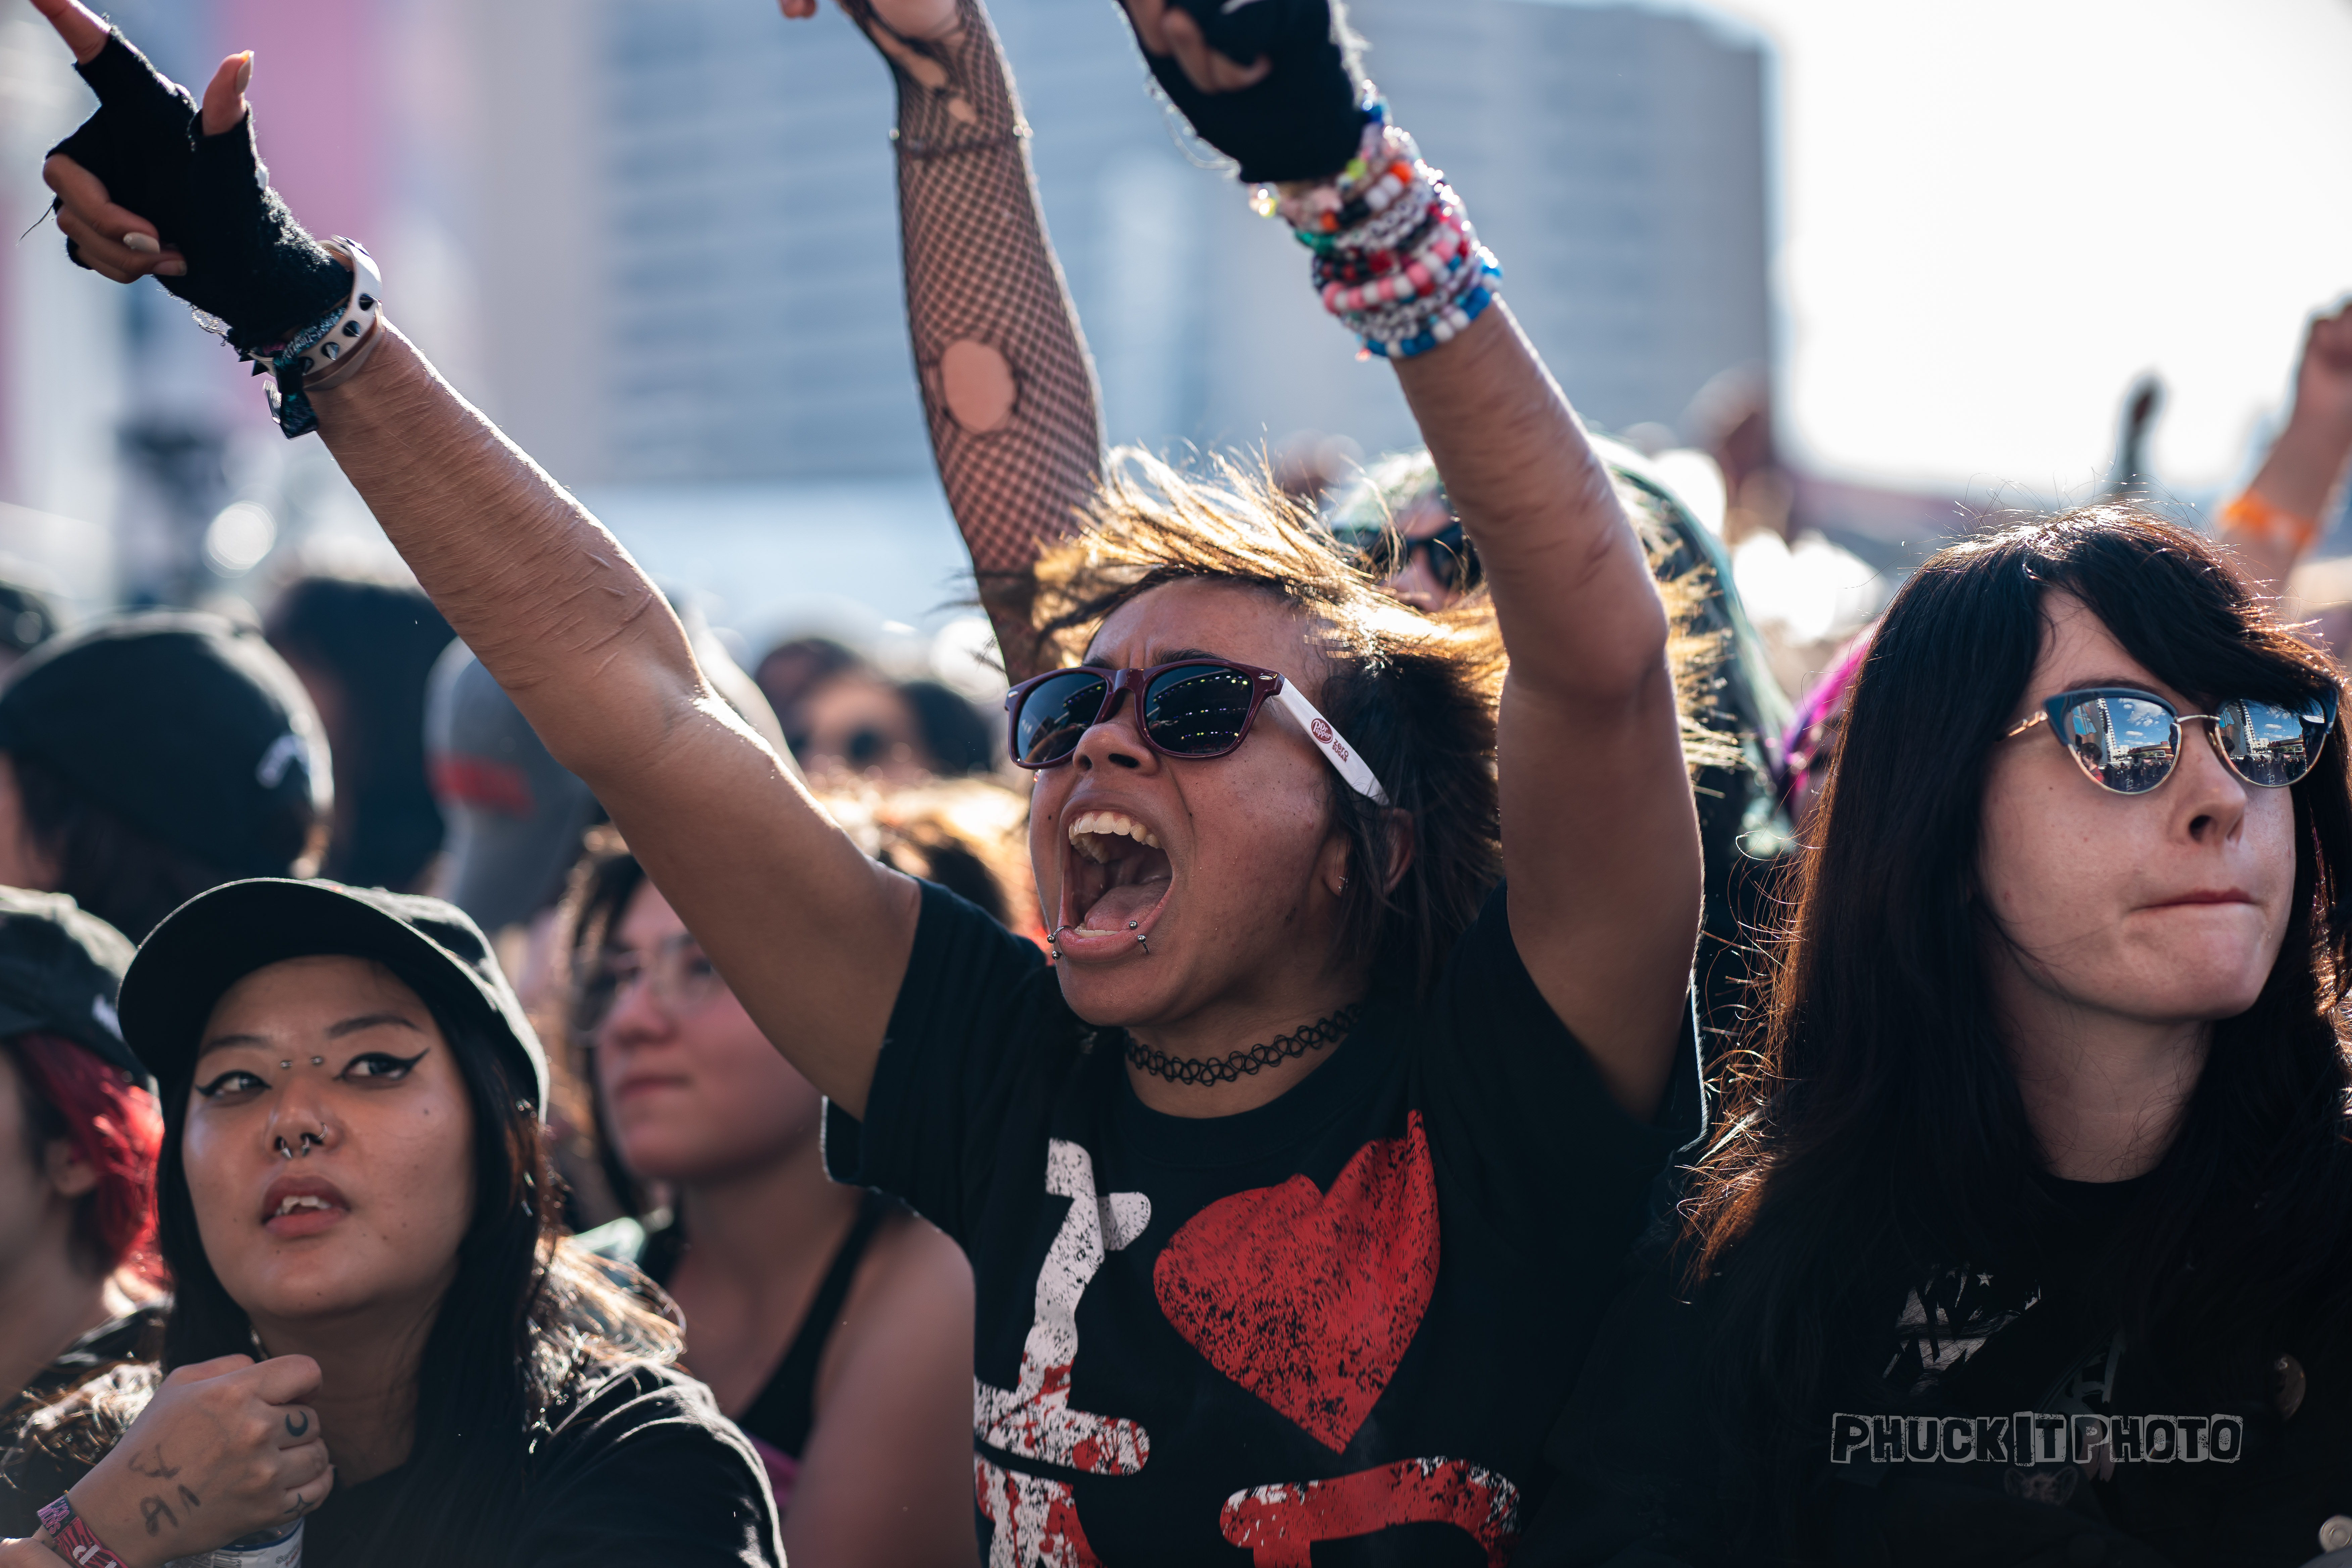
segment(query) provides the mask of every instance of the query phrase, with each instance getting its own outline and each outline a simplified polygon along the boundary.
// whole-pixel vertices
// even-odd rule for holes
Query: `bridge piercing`
[[[282,1060],[279,1064],[281,1070],[290,1070],[292,1064],[290,1060]]]
[[[313,1056],[310,1059],[311,1065],[316,1066],[323,1065],[323,1058],[320,1056]]]

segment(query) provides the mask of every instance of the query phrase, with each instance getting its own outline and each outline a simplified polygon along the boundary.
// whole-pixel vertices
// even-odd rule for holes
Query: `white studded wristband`
[[[382,279],[380,270],[366,248],[355,239],[339,236],[325,243],[328,249],[352,267],[353,277],[352,294],[343,312],[315,342],[302,351],[299,367],[307,380],[330,374],[339,362],[359,347],[374,331],[381,320]]]

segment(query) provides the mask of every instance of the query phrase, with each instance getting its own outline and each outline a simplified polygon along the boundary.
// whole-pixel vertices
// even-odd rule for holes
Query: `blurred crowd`
[[[408,349],[384,350],[371,264],[299,233],[281,203],[252,221],[333,311],[274,343],[273,413],[315,395],[332,445],[432,592],[411,581],[303,574],[275,584],[258,616],[128,608],[73,623],[33,581],[0,581],[0,1563],[1755,1561],[1755,1520],[1817,1561],[2158,1563],[2232,1560],[2212,1544],[2245,1520],[2352,1551],[2334,1316],[2349,869],[2338,651],[2352,647],[2352,584],[2324,561],[2352,456],[2352,305],[2315,312],[2296,359],[2294,405],[2250,479],[2206,519],[2158,515],[2138,442],[2154,400],[2138,395],[2099,502],[2055,520],[1956,520],[1958,543],[1820,618],[1751,616],[1742,586],[1841,547],[1810,532],[1767,383],[1728,371],[1690,413],[1696,450],[1661,429],[1587,432],[1520,339],[1473,325],[1493,300],[1491,259],[1442,176],[1384,117],[1319,5],[1275,85],[1318,84],[1340,133],[1321,185],[1285,163],[1286,115],[1226,112],[1258,79],[1209,50],[1191,9],[1135,6],[1160,89],[1244,167],[1315,253],[1318,297],[1373,353],[1396,359],[1430,445],[1360,458],[1345,440],[1178,470],[1144,454],[1105,454],[1074,313],[1034,212],[956,253],[1026,187],[1025,131],[983,12],[850,5],[903,93],[910,324],[995,311],[1006,353],[923,361],[925,405],[979,597],[1000,636],[1001,710],[820,635],[779,639],[746,665],[684,595],[615,564],[573,503],[495,437]],[[2243,834],[2212,804],[2299,791],[2263,821],[2277,885],[2295,900],[2200,1015],[2188,1087],[2084,1086],[2090,1047],[2043,1063],[1960,931],[2025,927],[2145,849],[2071,814],[2169,781],[2191,850]],[[2263,1494],[2199,1493],[2200,1511],[2114,1479],[2116,1361],[2187,1300],[2200,1326],[2244,1295],[2319,1303],[2217,1373]],[[1866,1483],[1844,1466],[1873,1431],[2009,1430],[1937,1398],[1976,1360],[2021,1427],[2099,1421],[2096,1450],[1977,1495]],[[1853,1278],[1911,1285],[1888,1366],[1858,1333],[1875,1427],[1829,1459],[1747,1393],[1790,1389],[1807,1421]],[[2070,1094],[2193,1104],[2187,1156],[2091,1173],[2021,1133]],[[226,156],[249,56],[196,98],[170,94],[93,16],[47,5],[100,94],[182,117],[172,156]],[[2004,1171],[2019,1184],[1935,1233],[1874,1209],[1904,1159]],[[112,208],[74,159],[125,157],[121,126],[66,147],[60,218],[79,259],[110,277],[158,246],[114,241],[81,212]],[[1717,1469],[1673,1448],[1728,1364],[1762,1436]],[[2252,1016],[2284,1044],[2195,1100],[2210,1027]],[[2105,1281],[2195,1212],[2200,1251],[2108,1313]],[[2038,1283],[1995,1310],[1951,1237],[2032,1258]],[[381,351],[416,398],[381,436],[346,371]],[[2090,982],[2050,1005],[2085,1039],[2134,1018]],[[365,1245],[315,1279],[285,1260],[357,1212]],[[2080,681],[2026,703],[2028,677],[2082,644]],[[1428,248],[1373,245],[1412,192]],[[2248,906],[2289,895],[2193,888],[2174,903]]]

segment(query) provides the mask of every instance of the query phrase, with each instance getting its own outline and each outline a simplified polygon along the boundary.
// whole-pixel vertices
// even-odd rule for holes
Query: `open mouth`
[[[270,1234],[282,1237],[307,1236],[330,1228],[349,1215],[349,1204],[331,1183],[313,1178],[298,1178],[274,1183],[264,1197],[262,1224]]]
[[[1173,885],[1171,861],[1157,835],[1147,825],[1124,813],[1111,810],[1081,810],[1070,817],[1059,920],[1066,931],[1080,937],[1102,935],[1127,937],[1138,931],[1166,899]]]

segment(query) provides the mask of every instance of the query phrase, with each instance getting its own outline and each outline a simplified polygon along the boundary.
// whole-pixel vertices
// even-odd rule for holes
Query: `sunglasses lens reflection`
[[[2300,710],[2263,700],[2234,700],[2221,704],[2219,735],[2223,753],[2232,769],[2249,783],[2264,787],[2281,787],[2296,783],[2311,770],[2328,728],[2324,709],[2315,700],[2301,705]]]
[[[1083,733],[1099,716],[1109,683],[1098,670],[1066,671],[1041,683],[1027,692],[1013,720],[1013,755],[1024,766],[1039,767],[1061,761],[1072,754]]]
[[[2168,776],[2177,760],[2179,731],[2173,714],[2158,703],[2126,696],[2086,697],[2062,710],[2059,736],[2091,779],[2117,793],[2134,795],[2154,789]]]
[[[1153,743],[1168,755],[1204,758],[1222,754],[1239,745],[1249,717],[1253,682],[1245,674],[1229,668],[1200,666],[1177,668],[1155,678],[1147,689],[1143,707],[1144,723]]]

